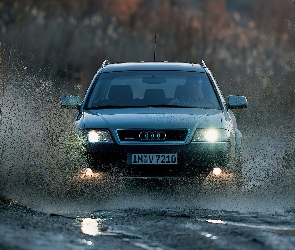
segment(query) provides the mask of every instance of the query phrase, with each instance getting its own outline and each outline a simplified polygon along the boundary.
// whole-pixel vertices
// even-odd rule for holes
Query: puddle
[[[285,235],[294,236],[295,236],[295,229],[291,230],[293,229],[289,230],[289,229],[284,230],[280,229],[281,230],[275,230],[277,233]]]
[[[227,223],[221,220],[215,220],[209,219],[207,220],[206,221],[213,224],[225,224]]]
[[[82,232],[87,235],[94,236],[100,235],[102,234],[106,234],[108,230],[108,227],[103,226],[103,220],[99,219],[85,218],[81,219],[79,219],[79,225],[81,229]]]
[[[282,234],[291,235],[295,236],[295,229],[290,227],[284,226],[276,226],[262,225],[258,225],[245,223],[228,221],[216,220],[209,219],[204,221],[214,224],[220,224],[233,226],[250,228],[257,229],[266,230],[270,230],[275,231]]]
[[[107,219],[93,218],[78,218],[77,221],[77,226],[79,226],[83,234],[89,235],[92,236],[112,236],[124,239],[140,239],[142,238],[136,235],[128,234],[127,234],[123,232],[114,230],[104,225],[103,222]]]

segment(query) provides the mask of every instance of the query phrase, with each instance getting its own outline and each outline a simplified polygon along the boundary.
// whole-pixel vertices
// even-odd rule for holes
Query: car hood
[[[225,126],[226,119],[222,110],[212,109],[184,108],[126,108],[122,109],[99,109],[83,112],[78,127],[81,129],[107,128],[112,130],[121,129],[156,129],[154,128],[166,129],[187,128],[193,130],[196,128],[201,128],[214,127],[221,128]]]

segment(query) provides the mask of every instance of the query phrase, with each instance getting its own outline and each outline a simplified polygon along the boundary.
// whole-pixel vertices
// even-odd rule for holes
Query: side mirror
[[[229,95],[228,98],[227,107],[230,109],[238,109],[247,108],[247,100],[245,96]]]
[[[61,103],[61,107],[64,108],[74,109],[78,109],[80,108],[79,101],[79,96],[64,96],[63,98],[62,96]]]

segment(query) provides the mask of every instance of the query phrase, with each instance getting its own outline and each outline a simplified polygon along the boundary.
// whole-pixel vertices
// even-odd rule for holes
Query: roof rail
[[[206,68],[207,68],[207,67],[204,60],[200,60],[202,61],[199,63],[201,67]]]
[[[101,68],[103,68],[110,64],[111,63],[107,60],[104,60],[101,66]]]

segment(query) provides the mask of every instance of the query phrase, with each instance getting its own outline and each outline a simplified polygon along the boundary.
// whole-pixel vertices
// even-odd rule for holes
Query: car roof
[[[103,69],[103,72],[127,71],[133,71],[158,70],[163,71],[161,70],[168,71],[179,71],[200,72],[205,72],[204,68],[200,66],[200,64],[187,63],[171,62],[130,62],[126,63],[120,63],[110,64],[106,65]]]

